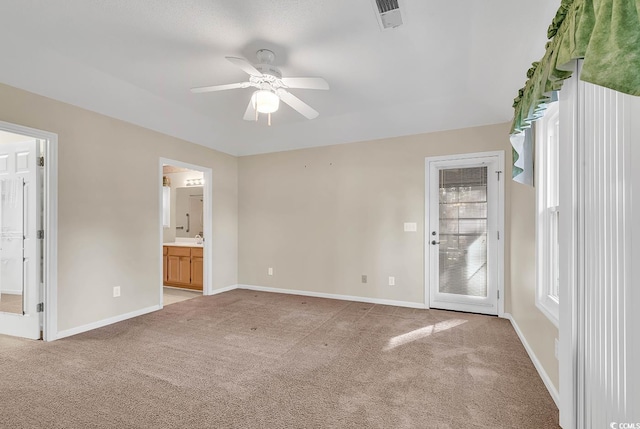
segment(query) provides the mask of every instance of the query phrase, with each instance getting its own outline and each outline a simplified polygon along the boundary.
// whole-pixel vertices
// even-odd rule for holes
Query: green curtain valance
[[[545,54],[541,60],[534,63],[527,73],[528,80],[514,101],[514,116],[511,133],[518,134],[530,127],[532,122],[542,116],[546,104],[554,100],[554,92],[560,89],[564,80],[571,76],[570,62],[575,59],[584,58],[581,76],[581,80],[632,95],[640,96],[640,0],[562,0],[561,5],[548,30],[548,39]],[[522,174],[521,169],[513,169],[514,181]],[[522,156],[514,151],[514,159]]]

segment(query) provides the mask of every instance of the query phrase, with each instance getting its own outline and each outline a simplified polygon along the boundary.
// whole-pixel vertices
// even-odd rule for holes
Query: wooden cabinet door
[[[167,282],[174,283],[180,283],[180,262],[181,256],[167,255]]]
[[[191,285],[196,286],[201,290],[203,286],[203,258],[195,256],[191,260]]]
[[[179,259],[179,278],[178,282],[185,284],[191,284],[191,257],[181,256]]]
[[[191,283],[191,257],[171,255],[167,255],[167,283],[176,283],[188,285]]]

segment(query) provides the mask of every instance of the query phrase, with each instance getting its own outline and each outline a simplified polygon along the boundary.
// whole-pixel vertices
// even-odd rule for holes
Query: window
[[[559,287],[559,242],[558,238],[559,206],[559,115],[558,101],[549,105],[543,118],[537,121],[535,130],[536,144],[536,206],[537,210],[536,229],[536,306],[558,327]]]

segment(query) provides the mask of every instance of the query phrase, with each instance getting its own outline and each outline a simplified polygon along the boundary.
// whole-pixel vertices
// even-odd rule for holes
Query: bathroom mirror
[[[176,237],[194,237],[197,235],[203,236],[203,186],[186,187],[176,188],[176,209],[175,213],[176,217],[175,223],[176,227]]]

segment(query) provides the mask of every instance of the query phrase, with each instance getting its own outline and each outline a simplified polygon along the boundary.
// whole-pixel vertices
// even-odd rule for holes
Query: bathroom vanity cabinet
[[[165,286],[169,286],[197,290],[203,290],[203,247],[171,246],[164,245],[163,248],[163,282]]]

